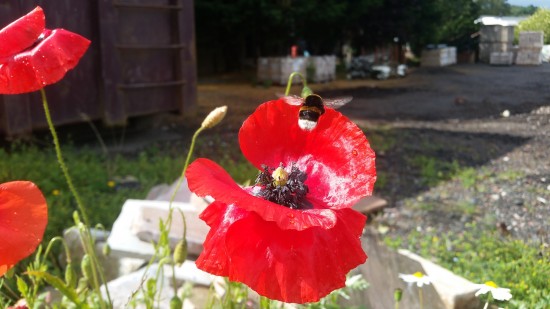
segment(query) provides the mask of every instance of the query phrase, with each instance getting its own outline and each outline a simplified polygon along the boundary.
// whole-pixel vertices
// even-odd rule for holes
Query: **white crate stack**
[[[493,65],[512,65],[513,52],[514,26],[490,25],[485,25],[481,27],[480,33],[479,54],[479,58],[481,62],[489,63]]]
[[[457,56],[456,47],[441,47],[443,48],[431,49],[426,49],[422,51],[421,62],[421,66],[434,66],[438,67],[451,65],[457,63]]]
[[[315,82],[327,82],[335,79],[336,71],[336,56],[315,56],[313,57],[298,57],[294,58],[288,57],[268,57],[258,58],[257,78],[259,82],[265,82],[269,81],[281,85],[286,85],[290,74],[293,72],[300,72],[304,77],[308,78],[307,73],[308,64],[314,67],[314,75],[310,78]],[[293,78],[293,84],[299,83],[301,82],[299,78]]]
[[[542,65],[542,50],[544,42],[544,33],[541,31],[525,31],[519,33],[519,49],[517,54],[516,63],[518,65]]]
[[[331,81],[335,79],[336,71],[336,56],[315,56],[309,58],[309,62],[308,66],[313,66],[314,70],[313,71],[313,76],[309,77],[312,81],[316,83],[325,82]]]

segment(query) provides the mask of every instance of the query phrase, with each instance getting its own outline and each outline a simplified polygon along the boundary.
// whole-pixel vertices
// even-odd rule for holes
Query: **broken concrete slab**
[[[427,309],[431,308],[460,309],[470,309],[479,308],[478,299],[472,294],[472,288],[474,284],[431,262],[405,250],[394,251],[386,247],[375,231],[368,229],[362,239],[363,248],[369,257],[366,262],[357,269],[369,283],[369,287],[365,291],[353,292],[350,300],[344,304],[348,306],[357,305],[365,305],[369,308],[376,309],[394,308],[394,291],[398,288],[403,289],[403,297],[398,308],[405,309],[413,309],[420,308],[420,299],[417,286],[407,284],[399,278],[399,274],[413,274],[420,271],[430,277],[432,284],[422,287],[423,308]]]
[[[479,307],[479,300],[474,294],[479,290],[479,286],[430,261],[419,256],[407,250],[399,249],[398,253],[413,260],[418,261],[421,265],[426,273],[430,278],[434,287],[437,291],[445,305],[445,308],[466,309],[474,309]]]
[[[147,260],[153,256],[154,252],[154,248],[151,242],[158,239],[159,221],[160,217],[166,220],[168,214],[169,202],[165,201],[157,201],[137,200],[129,199],[124,204],[118,218],[113,225],[111,232],[107,242],[111,248],[112,254],[119,257],[128,257],[139,258]],[[169,234],[171,241],[174,245],[182,238],[183,232],[183,223],[179,210],[185,214],[187,225],[187,231],[188,251],[190,255],[198,255],[202,250],[202,245],[208,231],[208,227],[202,220],[198,219],[199,212],[193,204],[175,202],[171,205],[175,209],[173,215],[173,223]]]
[[[128,275],[122,276],[107,283],[107,287],[113,302],[113,308],[128,308],[130,305],[130,298],[135,293],[134,303],[136,308],[146,308],[142,301],[143,297],[139,290],[142,285],[150,278],[155,278],[160,266],[156,263],[147,268],[143,268]],[[198,269],[192,261],[185,261],[180,267],[176,267],[175,272],[176,281],[180,288],[185,281],[205,286],[210,284],[215,277]],[[161,270],[163,274],[157,282],[157,290],[162,292],[156,296],[159,300],[158,308],[170,308],[170,300],[174,295],[172,276],[172,268],[169,266],[163,266]],[[187,309],[202,308],[202,304],[195,304],[188,299],[185,299],[183,308]],[[102,286],[102,290],[105,295],[105,286]]]

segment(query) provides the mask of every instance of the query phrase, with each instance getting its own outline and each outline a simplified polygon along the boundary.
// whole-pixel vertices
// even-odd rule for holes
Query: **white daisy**
[[[512,295],[509,288],[499,288],[493,281],[489,281],[484,284],[480,284],[478,285],[480,289],[475,293],[475,296],[478,296],[482,294],[486,294],[489,292],[491,292],[492,297],[497,300],[506,301],[510,300],[512,297]]]
[[[421,272],[417,272],[413,274],[399,274],[399,277],[403,280],[408,283],[416,283],[419,288],[420,288],[424,285],[428,285],[431,283],[431,279],[427,276],[421,273]]]

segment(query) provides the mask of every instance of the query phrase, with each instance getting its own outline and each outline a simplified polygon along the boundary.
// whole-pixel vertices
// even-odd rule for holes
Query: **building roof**
[[[473,22],[476,23],[480,23],[483,25],[490,25],[513,26],[517,26],[521,21],[525,20],[529,17],[527,16],[482,16],[480,17]]]

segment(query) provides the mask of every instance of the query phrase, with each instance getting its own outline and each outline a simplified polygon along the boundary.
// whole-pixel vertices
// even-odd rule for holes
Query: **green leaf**
[[[22,295],[27,296],[28,292],[28,286],[27,284],[21,277],[17,276],[17,287],[19,291]]]
[[[68,287],[64,284],[63,280],[46,272],[38,271],[30,271],[26,273],[30,276],[34,276],[43,279],[55,288],[75,304],[79,308],[85,309],[89,308],[89,306],[80,302],[76,293],[74,289]]]

